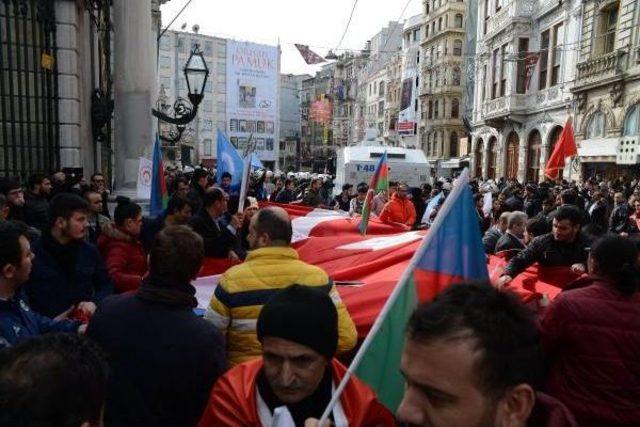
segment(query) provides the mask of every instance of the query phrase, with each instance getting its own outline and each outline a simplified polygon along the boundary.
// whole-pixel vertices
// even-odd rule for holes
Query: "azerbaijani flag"
[[[150,198],[150,212],[151,216],[156,216],[162,213],[163,210],[166,209],[168,202],[168,192],[165,180],[164,174],[163,159],[160,146],[160,141],[157,134],[154,146],[152,164],[152,178]]]
[[[376,192],[381,191],[388,191],[389,182],[388,181],[388,171],[387,152],[385,151],[378,161],[375,172],[370,181],[369,189],[363,206],[362,217],[359,226],[360,235],[365,235],[366,233],[374,197]]]
[[[405,271],[387,300],[349,369],[375,390],[380,401],[393,411],[397,409],[403,395],[404,381],[399,372],[400,359],[404,346],[405,328],[409,318],[419,301],[429,301],[450,284],[460,281],[488,279],[487,262],[483,247],[472,195],[469,185],[469,173],[466,169],[460,177]]]

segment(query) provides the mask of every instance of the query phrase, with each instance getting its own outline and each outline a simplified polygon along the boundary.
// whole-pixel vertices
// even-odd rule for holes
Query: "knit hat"
[[[264,336],[276,337],[292,341],[310,348],[330,359],[334,357],[337,348],[338,336],[338,328],[337,311],[333,302],[329,295],[323,290],[301,285],[292,285],[277,293],[264,305],[257,322],[257,339],[262,343]]]

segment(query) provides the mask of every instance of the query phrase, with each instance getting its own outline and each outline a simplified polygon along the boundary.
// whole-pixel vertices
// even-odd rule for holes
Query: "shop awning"
[[[615,162],[616,158],[619,139],[617,138],[602,138],[598,139],[593,139],[580,141],[578,144],[578,153],[581,162]]]

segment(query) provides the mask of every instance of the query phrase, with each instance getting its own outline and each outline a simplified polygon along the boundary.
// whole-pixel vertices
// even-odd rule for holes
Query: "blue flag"
[[[223,173],[227,172],[232,176],[229,195],[239,195],[242,180],[243,162],[242,158],[233,145],[229,141],[223,133],[218,128],[217,133],[217,162],[216,181],[219,186],[222,182],[222,177]]]
[[[258,157],[255,153],[252,153],[251,156],[251,168],[254,169],[265,169],[264,165],[262,163]]]

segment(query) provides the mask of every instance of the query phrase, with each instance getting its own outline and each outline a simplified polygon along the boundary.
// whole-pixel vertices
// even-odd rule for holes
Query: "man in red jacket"
[[[277,413],[285,425],[303,426],[306,419],[320,417],[330,400],[333,392],[345,374],[346,368],[333,358],[338,343],[337,311],[330,297],[322,291],[305,286],[293,285],[274,296],[262,309],[257,325],[257,333],[263,349],[263,358],[238,365],[219,379],[211,392],[210,401],[199,423],[199,427],[236,426],[271,426]],[[392,414],[378,402],[373,391],[356,378],[352,377],[330,417],[334,425],[367,426],[395,426]]]
[[[406,184],[402,183],[398,184],[397,191],[392,197],[390,201],[386,203],[380,215],[380,220],[384,223],[401,226],[408,230],[414,225],[416,218],[416,213],[414,204],[407,198],[408,188]]]

